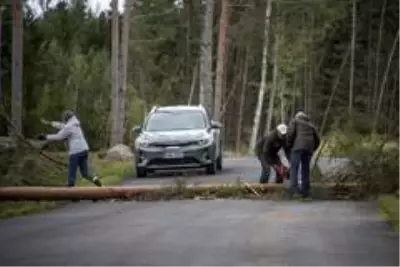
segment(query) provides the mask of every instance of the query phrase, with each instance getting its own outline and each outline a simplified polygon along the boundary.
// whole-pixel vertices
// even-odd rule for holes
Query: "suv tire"
[[[136,177],[139,178],[143,178],[147,176],[147,172],[146,168],[142,167],[136,167]]]
[[[216,165],[218,166],[216,166],[218,171],[221,171],[222,169],[222,155],[219,155],[219,157],[217,159]]]
[[[217,169],[217,162],[215,159],[213,162],[206,167],[206,173],[209,175],[214,175],[216,173]]]

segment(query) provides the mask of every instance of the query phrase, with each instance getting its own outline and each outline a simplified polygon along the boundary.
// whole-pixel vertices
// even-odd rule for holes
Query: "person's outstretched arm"
[[[68,127],[64,127],[55,134],[49,134],[45,136],[46,138],[46,140],[53,141],[60,141],[65,139],[68,138],[68,137],[70,133]]]
[[[46,125],[49,125],[57,129],[61,130],[65,125],[65,123],[54,121],[50,121],[43,119],[41,119],[41,122]]]

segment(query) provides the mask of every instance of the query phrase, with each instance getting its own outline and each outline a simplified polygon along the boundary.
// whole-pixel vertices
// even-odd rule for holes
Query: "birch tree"
[[[257,139],[260,124],[261,114],[262,109],[263,105],[265,90],[267,81],[268,67],[267,61],[268,51],[268,46],[269,40],[268,36],[269,34],[270,20],[272,5],[272,0],[268,0],[265,13],[266,13],[265,18],[264,35],[262,59],[261,80],[258,96],[256,109],[253,122],[253,126],[252,133],[250,141],[248,153],[251,154],[253,153]]]

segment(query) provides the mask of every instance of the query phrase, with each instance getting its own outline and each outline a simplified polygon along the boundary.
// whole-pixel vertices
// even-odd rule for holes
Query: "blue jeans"
[[[82,177],[86,178],[86,179],[91,181],[91,178],[89,174],[88,161],[88,151],[84,151],[79,153],[70,155],[69,157],[68,172],[68,186],[72,187],[75,186],[76,175],[78,167],[79,167]]]
[[[299,192],[303,197],[309,196],[310,186],[310,163],[312,156],[312,152],[305,150],[296,150],[291,152],[290,161],[291,166],[290,171],[290,190],[292,194]],[[301,188],[299,191],[298,184],[298,172],[301,164]]]

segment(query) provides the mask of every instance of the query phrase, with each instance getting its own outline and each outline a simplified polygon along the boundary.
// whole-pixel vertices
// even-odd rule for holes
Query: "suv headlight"
[[[136,143],[136,147],[138,148],[142,147],[140,148],[146,148],[150,146],[150,142],[148,140],[144,139],[140,140],[139,139]]]
[[[205,145],[209,144],[213,142],[213,136],[209,136],[209,137],[204,138],[198,141],[198,145],[202,146]]]

